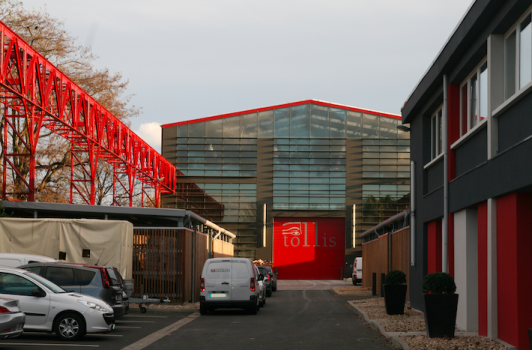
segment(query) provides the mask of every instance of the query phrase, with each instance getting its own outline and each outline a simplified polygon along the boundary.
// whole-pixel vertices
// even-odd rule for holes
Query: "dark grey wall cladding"
[[[424,170],[425,175],[424,190],[424,194],[429,193],[443,186],[443,177],[444,167],[443,156],[437,162],[428,168]]]
[[[532,152],[532,139],[497,156],[484,165],[479,167],[473,171],[450,182],[450,211],[454,212],[468,207],[477,204],[490,198],[495,198],[510,193],[519,191],[530,192],[532,188],[532,162],[528,161]]]
[[[443,217],[443,186],[441,188],[423,198],[423,202],[417,202],[422,204],[422,208],[417,208],[418,216],[422,221],[424,223]]]
[[[487,128],[483,126],[483,129],[479,131],[468,140],[456,149],[456,176],[459,176],[481,164],[487,160]]]
[[[499,152],[503,151],[529,136],[532,135],[532,93],[530,93],[508,110],[498,117],[499,129]]]

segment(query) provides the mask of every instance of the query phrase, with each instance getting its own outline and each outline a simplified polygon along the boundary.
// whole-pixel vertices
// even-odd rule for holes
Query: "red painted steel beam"
[[[142,182],[143,188],[151,188],[155,190],[157,205],[160,193],[174,193],[176,188],[176,176],[181,175],[174,166],[58,69],[2,22],[0,22],[0,102],[5,106],[4,123],[4,153],[8,153],[7,131],[18,132],[17,127],[11,127],[9,119],[23,118],[33,132],[29,132],[25,155],[13,155],[11,160],[4,156],[3,197],[6,198],[6,172],[8,165],[17,157],[30,157],[30,168],[29,181],[22,179],[28,187],[25,191],[29,191],[28,199],[33,201],[35,174],[35,151],[38,143],[40,126],[44,126],[71,142],[73,148],[85,150],[89,153],[90,163],[88,170],[92,183],[89,203],[94,205],[94,176],[98,159],[104,159],[119,171],[128,174],[130,206],[132,202],[132,191],[136,179]]]

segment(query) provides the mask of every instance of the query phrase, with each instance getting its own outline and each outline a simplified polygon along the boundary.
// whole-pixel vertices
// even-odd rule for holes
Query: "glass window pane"
[[[184,124],[186,125],[179,125],[178,128],[178,137],[188,137],[188,124]]]
[[[468,127],[472,128],[476,125],[478,124],[477,98],[478,86],[478,81],[476,73],[470,80],[470,126]]]
[[[316,138],[329,138],[329,108],[312,104],[311,107],[311,137]]]
[[[205,135],[205,122],[202,122],[198,123],[193,123],[189,124],[189,136],[192,137],[204,137]]]
[[[480,70],[479,96],[480,100],[479,104],[480,108],[480,118],[479,122],[487,118],[488,114],[488,77],[487,64],[484,64]]]
[[[438,146],[437,153],[438,155],[442,153],[443,151],[442,141],[443,139],[443,125],[442,110],[440,110],[437,115],[438,127]]]
[[[330,111],[330,137],[333,138],[333,137],[340,138],[345,138],[346,134],[346,110],[331,108]]]
[[[362,114],[358,112],[351,111],[347,111],[347,137],[350,138],[361,138],[362,136]]]
[[[462,136],[466,133],[467,133],[468,128],[467,124],[468,98],[468,91],[467,84],[466,84],[462,87],[461,94],[461,136]]]
[[[380,117],[380,138],[383,139],[396,139],[397,137],[397,127],[399,120],[397,119],[390,118],[384,117]]]
[[[520,88],[522,88],[529,83],[532,79],[532,32],[531,17],[529,14],[526,19],[521,23],[520,40],[520,56],[519,60],[520,78],[519,82],[520,84]]]
[[[223,119],[217,119],[215,120],[207,121],[206,124],[206,136],[208,137],[212,137],[221,138],[223,135],[223,131],[222,127]]]
[[[363,137],[368,138],[379,138],[379,120],[377,116],[368,114],[363,114]]]
[[[257,137],[257,113],[247,115],[243,115],[241,121],[242,125],[241,126],[241,136],[244,137]]]
[[[264,138],[273,137],[274,116],[274,112],[272,111],[266,111],[258,113],[258,137],[260,138]]]
[[[310,105],[304,105],[291,107],[290,132],[290,136],[293,137],[308,138],[310,134]]]
[[[240,116],[235,117],[225,118],[223,120],[223,134],[224,138],[229,137],[237,138],[240,137]]]
[[[505,100],[512,96],[515,92],[516,66],[516,34],[515,29],[505,41]]]
[[[290,108],[284,108],[282,109],[278,109],[274,111],[275,125],[274,124],[275,131],[274,133],[275,137],[289,137],[290,112]]]

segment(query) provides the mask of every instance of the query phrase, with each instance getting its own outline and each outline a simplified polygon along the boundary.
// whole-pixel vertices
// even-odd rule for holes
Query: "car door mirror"
[[[45,297],[46,295],[45,291],[40,288],[36,289],[33,289],[31,292],[31,296],[38,297]]]

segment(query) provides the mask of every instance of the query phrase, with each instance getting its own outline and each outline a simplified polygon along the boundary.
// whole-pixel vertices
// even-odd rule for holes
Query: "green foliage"
[[[10,217],[14,214],[13,213],[9,214],[6,212],[5,207],[4,207],[2,202],[0,202],[0,217]]]
[[[456,285],[454,281],[452,276],[447,273],[441,272],[438,272],[426,275],[423,280],[423,293],[442,294],[454,294],[456,290]]]
[[[406,274],[403,272],[399,270],[390,270],[385,277],[384,282],[384,284],[390,285],[394,285],[405,284],[406,282]]]

